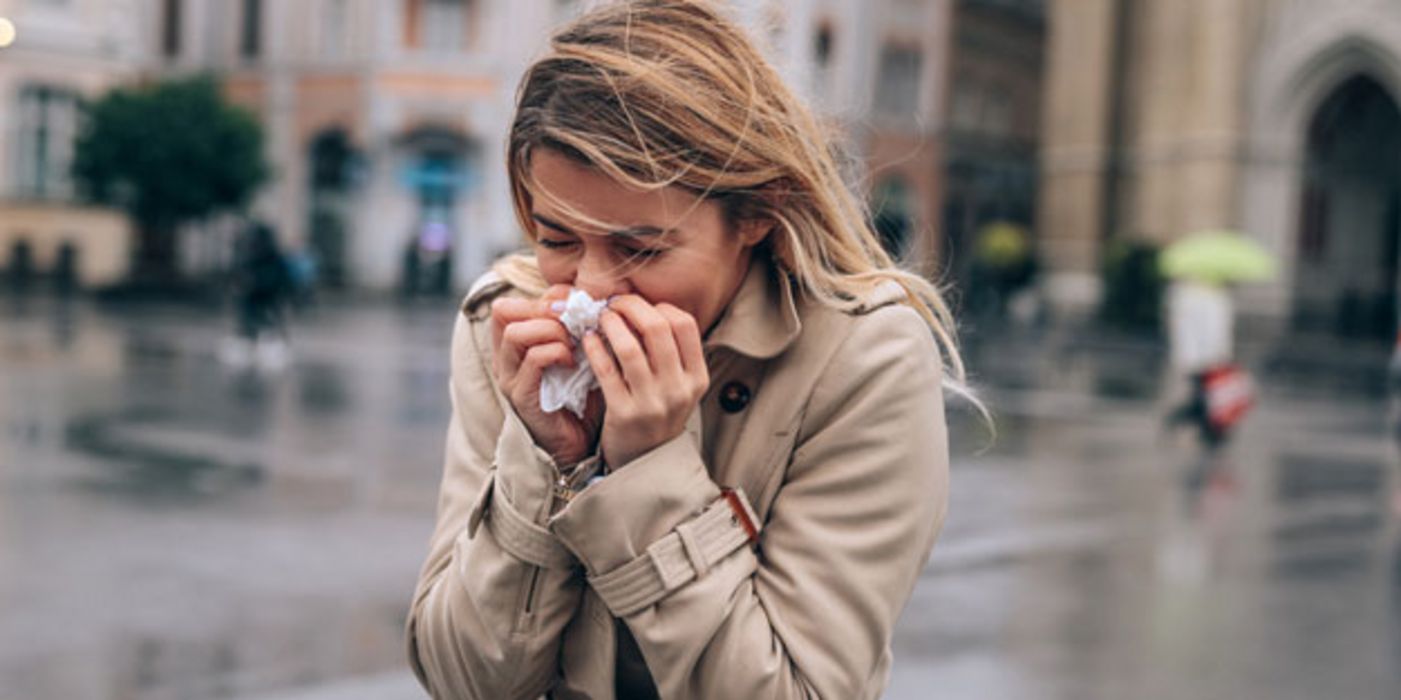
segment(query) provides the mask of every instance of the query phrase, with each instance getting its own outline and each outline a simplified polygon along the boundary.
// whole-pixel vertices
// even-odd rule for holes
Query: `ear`
[[[768,219],[744,219],[737,223],[737,233],[744,247],[751,247],[763,241],[770,233],[775,226],[774,222]]]

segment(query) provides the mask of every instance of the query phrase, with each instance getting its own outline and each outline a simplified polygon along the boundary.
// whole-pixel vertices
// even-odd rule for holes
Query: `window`
[[[349,20],[347,0],[324,0],[321,45],[321,53],[324,58],[339,58],[348,53],[347,48],[349,33]]]
[[[816,94],[820,96],[825,95],[829,92],[831,79],[831,67],[834,44],[833,31],[831,25],[824,22],[819,28],[814,38],[813,51],[814,68],[813,79]]]
[[[78,114],[78,101],[75,94],[66,90],[47,86],[31,85],[21,89],[18,102],[17,119],[17,147],[14,163],[15,195],[26,198],[47,199],[66,198],[72,196],[72,187],[69,175]]]
[[[468,4],[466,0],[424,0],[421,35],[424,49],[434,52],[456,52],[467,48]]]
[[[553,0],[552,17],[553,24],[562,24],[574,18],[580,12],[580,0]]]
[[[261,48],[261,23],[262,19],[261,0],[243,0],[242,4],[240,42],[240,55],[244,58],[254,58],[259,55]]]
[[[878,79],[876,90],[875,105],[877,110],[888,115],[914,115],[917,111],[919,103],[922,55],[918,48],[908,46],[888,45],[881,50]]]
[[[950,117],[952,125],[959,130],[996,137],[1007,137],[1012,135],[1015,124],[1015,114],[1012,96],[1000,86],[980,82],[972,78],[956,78],[952,93]]]
[[[181,46],[182,0],[164,0],[162,20],[162,54],[169,59],[179,56]]]
[[[819,69],[826,69],[830,62],[833,45],[833,35],[831,27],[827,25],[823,25],[817,32],[814,43],[814,59]]]
[[[997,86],[990,86],[985,97],[986,101],[983,110],[983,131],[991,136],[1004,137],[1011,136],[1014,125],[1014,113],[1011,95],[1005,90]]]
[[[972,131],[977,130],[981,107],[981,99],[974,85],[966,81],[956,80],[952,93],[950,109],[950,119],[952,126],[961,130]]]
[[[883,246],[892,257],[899,260],[908,252],[911,227],[911,198],[907,183],[899,177],[894,177],[883,182],[873,191],[870,206],[873,216],[873,224]]]

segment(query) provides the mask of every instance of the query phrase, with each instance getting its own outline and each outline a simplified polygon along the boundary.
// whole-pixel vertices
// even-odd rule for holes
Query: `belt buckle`
[[[745,532],[750,545],[756,547],[759,543],[759,535],[757,526],[752,520],[739,492],[732,488],[722,488],[721,493],[732,511],[732,522],[741,525]]]

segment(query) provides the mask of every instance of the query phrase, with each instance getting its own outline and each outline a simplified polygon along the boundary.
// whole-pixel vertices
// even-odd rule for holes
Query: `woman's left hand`
[[[668,303],[653,305],[635,294],[616,296],[600,317],[599,332],[586,335],[582,344],[602,390],[606,406],[599,451],[609,468],[618,468],[681,434],[687,419],[707,391],[709,380],[697,323],[691,315]]]

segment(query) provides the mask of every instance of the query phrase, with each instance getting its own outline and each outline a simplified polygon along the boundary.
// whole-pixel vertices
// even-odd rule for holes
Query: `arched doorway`
[[[1341,82],[1316,109],[1308,125],[1294,280],[1294,325],[1301,330],[1336,333],[1347,337],[1389,339],[1396,332],[1398,292],[1401,276],[1401,116],[1396,101],[1379,82],[1365,75],[1356,75]]]
[[[351,221],[350,210],[352,186],[362,159],[343,130],[333,129],[319,133],[310,143],[310,181],[308,210],[309,252],[316,258],[318,282],[330,287],[343,287],[347,282],[347,254]]]
[[[451,288],[456,247],[465,244],[463,226],[465,219],[464,205],[476,182],[480,166],[480,146],[456,131],[437,127],[423,127],[405,136],[401,145],[406,156],[405,167],[400,174],[401,184],[408,190],[414,205],[409,234],[404,244],[400,287],[406,295],[428,294],[432,295],[447,294]]]

